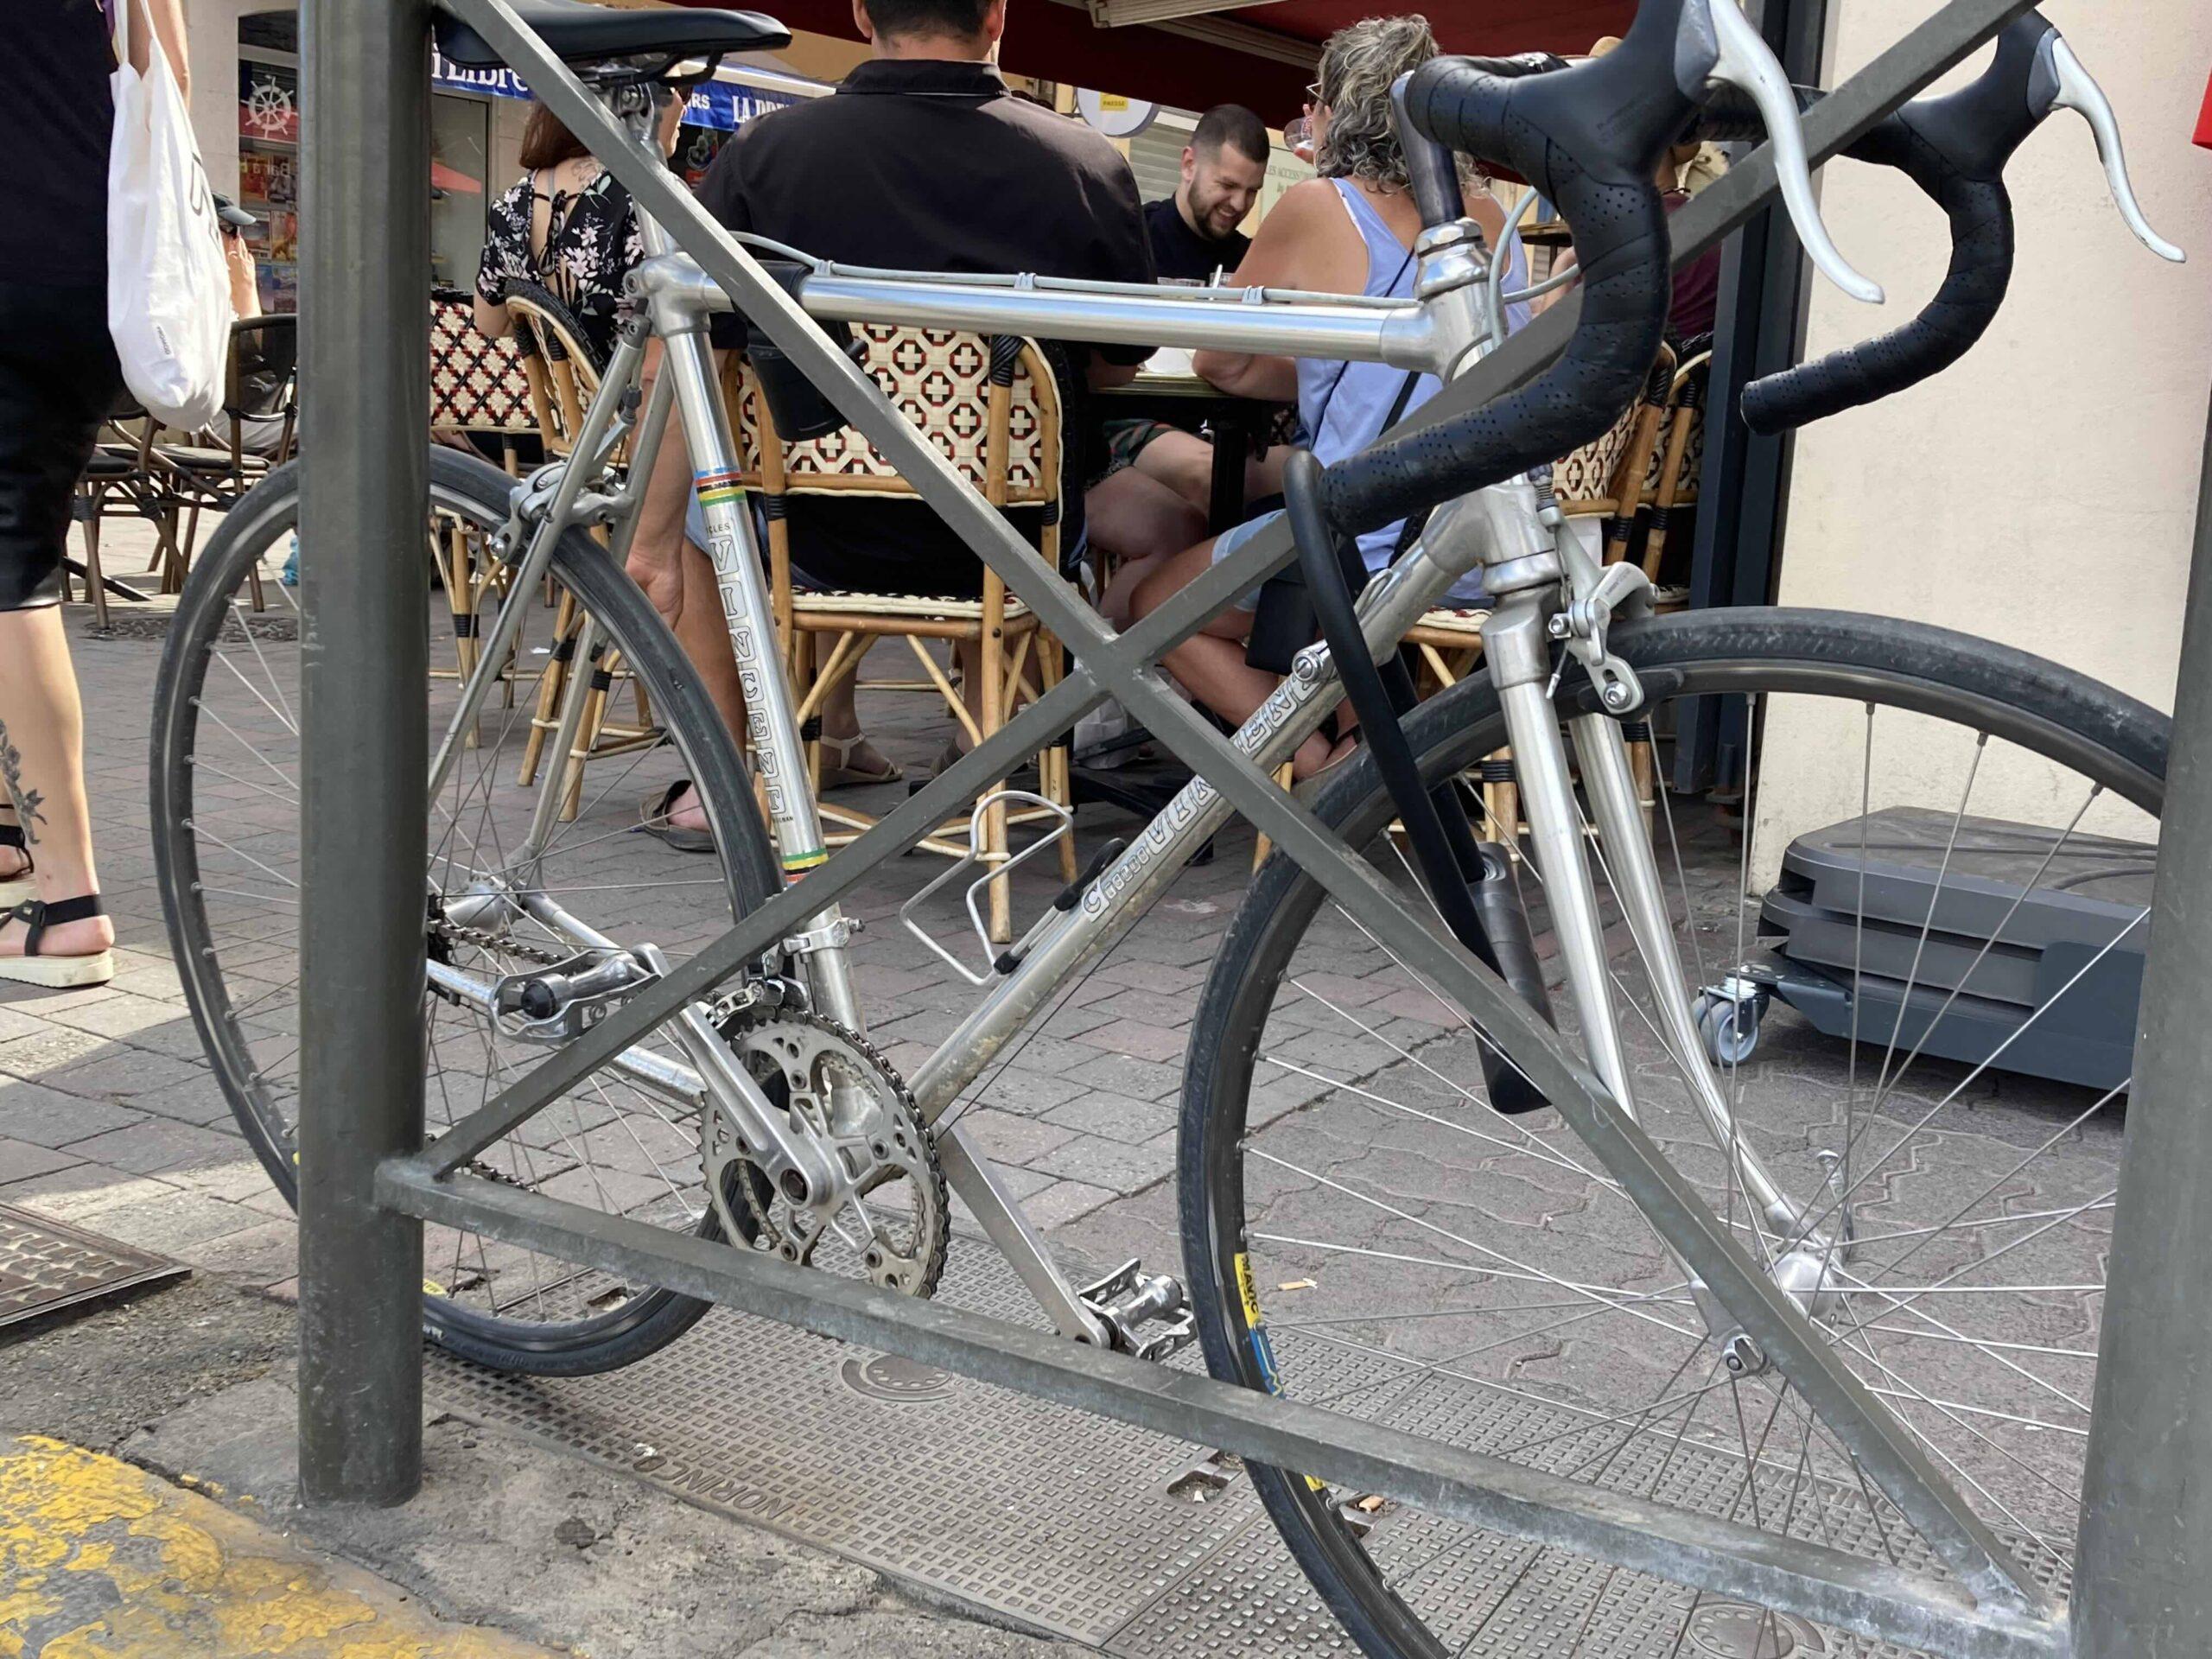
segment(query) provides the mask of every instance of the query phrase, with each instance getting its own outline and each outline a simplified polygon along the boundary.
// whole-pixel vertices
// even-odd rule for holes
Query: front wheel
[[[546,971],[579,948],[555,910],[524,911],[518,898],[543,900],[625,947],[653,943],[679,963],[781,887],[734,742],[659,618],[602,546],[575,529],[557,543],[543,591],[508,593],[498,544],[516,482],[493,467],[442,448],[429,456],[430,512],[421,545],[393,551],[391,580],[429,584],[434,569],[429,741],[434,752],[457,709],[462,677],[503,602],[528,607],[515,645],[429,812],[423,925],[431,973],[423,1007],[426,1115],[432,1136],[474,1110],[551,1053],[553,1039],[490,1017],[457,988]],[[184,989],[210,1060],[242,1129],[285,1199],[296,1203],[296,1133],[299,1112],[300,611],[280,574],[296,543],[297,464],[280,468],[232,510],[196,563],[171,626],[155,709],[152,775],[157,876]],[[439,1344],[500,1369],[569,1376],[626,1365],[668,1343],[701,1316],[706,1304],[456,1230],[425,1227],[425,1327]],[[611,1068],[593,1073],[476,1160],[470,1173],[685,1232],[721,1234],[703,1181],[696,1110]],[[690,779],[715,830],[715,853],[687,857],[639,833],[639,799],[658,798],[677,778]],[[568,685],[587,698],[578,743],[595,758],[571,770],[553,738]],[[552,791],[551,828],[534,853],[525,850],[533,813]],[[681,1058],[658,1036],[645,1046],[664,1059]]]
[[[1656,729],[1680,732],[1732,695],[1761,760],[1738,822],[1656,798],[1654,838],[1687,980],[1657,993],[1686,999],[1738,972],[1757,946],[1769,897],[1825,921],[1829,1033],[1777,996],[1756,1038],[1740,1023],[1724,1035],[1738,1061],[1717,1070],[1734,1131],[1723,1136],[1692,1102],[1690,1057],[1673,1052],[1649,1011],[1653,987],[1624,930],[1613,942],[1617,1008],[1643,1128],[2029,1573],[2061,1589],[2071,1566],[2126,1085],[2051,1084],[2005,1071],[1980,1023],[2001,1016],[2018,1058],[2088,1015],[2037,975],[2033,929],[2015,925],[1996,884],[2063,889],[2111,955],[2142,948],[2170,727],[2158,713],[2037,658],[1910,623],[1813,612],[1737,610],[1651,620],[1611,636],[1652,696]],[[1391,1423],[1475,1451],[1926,1572],[1929,1548],[1782,1374],[1730,1344],[1658,1230],[1554,1111],[1509,1117],[1491,1110],[1467,1017],[1280,855],[1248,892],[1215,961],[1188,1050],[1179,1170],[1184,1252],[1206,1358],[1216,1376]],[[1863,1652],[1844,1637],[1266,1468],[1253,1478],[1300,1565],[1370,1656],[1530,1651],[1541,1628],[1546,1653]],[[1507,741],[1494,688],[1471,677],[1407,718],[1408,738],[1432,780],[1469,771]],[[1389,798],[1363,757],[1323,790],[1316,810],[1414,899]],[[1821,829],[1831,863],[1909,868],[1910,880],[1804,893],[1782,849]],[[1782,1185],[1795,1219],[1745,1200],[1745,1152]],[[1619,915],[1600,846],[1592,863],[1606,915]],[[1515,861],[1530,908],[1543,903],[1534,869]]]

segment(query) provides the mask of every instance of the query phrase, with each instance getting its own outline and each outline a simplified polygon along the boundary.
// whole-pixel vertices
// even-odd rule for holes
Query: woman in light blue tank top
[[[1392,124],[1389,90],[1395,79],[1436,54],[1437,46],[1424,18],[1370,18],[1339,32],[1324,46],[1317,105],[1309,111],[1317,137],[1317,179],[1293,188],[1269,213],[1234,280],[1241,284],[1410,298],[1416,273],[1412,245],[1421,227]],[[1382,365],[1200,352],[1194,360],[1198,372],[1229,391],[1270,401],[1296,401],[1306,446],[1325,464],[1358,452],[1440,388],[1437,379]],[[1165,665],[1205,706],[1232,723],[1243,721],[1273,690],[1276,677],[1243,661],[1253,613],[1248,608],[1226,613],[1166,657]],[[1146,614],[1207,568],[1246,543],[1281,515],[1268,512],[1159,564],[1135,588],[1133,612]],[[1492,246],[1508,242],[1508,290],[1527,286],[1527,267],[1516,239],[1503,237],[1503,212],[1482,192],[1470,192],[1470,210]],[[1301,778],[1344,757],[1352,743],[1324,728],[1299,750],[1293,769]],[[1395,524],[1362,535],[1358,545],[1369,570],[1381,569],[1395,556],[1403,526]],[[1479,601],[1478,581],[1470,575],[1452,597],[1455,604]],[[1508,328],[1526,323],[1527,306],[1508,307]]]

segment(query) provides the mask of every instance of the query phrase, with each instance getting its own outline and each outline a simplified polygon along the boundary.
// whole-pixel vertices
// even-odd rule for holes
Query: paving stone
[[[1101,1005],[1105,1012],[1120,1020],[1141,1022],[1158,1027],[1173,1029],[1187,1027],[1195,1014],[1198,1001],[1195,991],[1179,995],[1154,988],[1128,988],[1119,991]]]
[[[80,1156],[146,1175],[207,1165],[231,1163],[238,1159],[242,1143],[238,1138],[184,1124],[162,1121],[150,1121],[111,1131],[77,1143],[72,1149]]]
[[[83,1161],[79,1157],[0,1135],[0,1182],[14,1183],[45,1175]]]
[[[66,1027],[44,1022],[35,1033],[0,1044],[0,1073],[33,1080],[42,1078],[115,1046],[105,1038]]]
[[[958,1125],[971,1136],[987,1155],[997,1162],[1027,1165],[1073,1137],[1075,1131],[1036,1119],[982,1107],[962,1113]]]
[[[1117,1193],[1129,1193],[1164,1179],[1173,1173],[1173,1157],[1096,1135],[1077,1135],[1055,1147],[1031,1161],[1030,1166],[1057,1176],[1106,1187]]]
[[[1078,1042],[1103,1051],[1154,1063],[1173,1064],[1182,1058],[1189,1038],[1186,1031],[1147,1024],[1135,1020],[1111,1020],[1076,1037]]]
[[[90,1136],[143,1121],[145,1115],[137,1109],[67,1094],[33,1082],[0,1078],[0,1134],[48,1147],[60,1147]]]
[[[1161,1100],[1180,1093],[1182,1077],[1180,1068],[1122,1055],[1101,1052],[1065,1068],[1064,1077],[1087,1085],[1148,1100]]]
[[[1063,1180],[1049,1185],[1039,1193],[1024,1199],[1024,1211],[1038,1226],[1049,1230],[1066,1225],[1115,1200],[1116,1192],[1074,1180]]]
[[[298,1240],[297,1223],[289,1217],[264,1219],[236,1230],[193,1243],[188,1248],[195,1267],[224,1274],[258,1288],[293,1277],[296,1272]]]
[[[142,1202],[117,1205],[101,1211],[93,1230],[137,1247],[189,1260],[194,1249],[217,1239],[270,1224],[270,1219],[245,1206],[173,1189]]]
[[[1141,1100],[1098,1090],[1056,1107],[1045,1115],[1047,1122],[1077,1132],[1134,1145],[1143,1145],[1174,1130],[1179,1115],[1173,1104]]]

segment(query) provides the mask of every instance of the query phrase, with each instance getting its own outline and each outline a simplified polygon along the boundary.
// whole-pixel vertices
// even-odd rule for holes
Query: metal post
[[[403,1503],[418,1489],[421,1461],[421,1224],[375,1205],[377,1162],[423,1144],[423,881],[426,852],[429,148],[427,0],[305,0],[303,35],[302,442],[303,882],[300,1160],[300,1463],[302,1495],[308,1503]]]
[[[2204,1082],[2212,1068],[2212,428],[2209,426],[2152,910],[2150,943],[2109,1265],[2072,1605],[2076,1659],[2212,1652],[2212,1113],[2205,1110]]]

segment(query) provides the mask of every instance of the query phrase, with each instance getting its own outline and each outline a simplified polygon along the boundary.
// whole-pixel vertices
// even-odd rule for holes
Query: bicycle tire
[[[1869,702],[1959,721],[2056,760],[2155,817],[2162,804],[2170,720],[2148,706],[2036,656],[1916,623],[1840,613],[1760,607],[1683,614],[1618,626],[1611,647],[1637,671],[1653,700],[1709,692],[1800,692]],[[1238,1265],[1247,1248],[1243,1156],[1255,1058],[1279,983],[1325,895],[1291,860],[1278,852],[1255,879],[1226,931],[1199,1003],[1188,1051],[1179,1141],[1179,1205],[1184,1255],[1206,1363],[1214,1376],[1260,1390],[1281,1386],[1272,1354],[1258,1354]],[[1251,1471],[1265,1507],[1302,1570],[1365,1653],[1381,1659],[1452,1651],[1386,1580],[1325,1492],[1294,1472],[1253,1465]],[[1486,676],[1477,673],[1423,704],[1403,722],[1427,781],[1467,772],[1507,742],[1498,699]],[[1377,771],[1363,753],[1319,791],[1313,810],[1357,849],[1383,835],[1394,811]]]
[[[254,1057],[238,1027],[200,885],[200,851],[193,829],[197,727],[213,644],[232,620],[230,604],[251,565],[298,523],[299,463],[279,467],[235,506],[202,550],[184,587],[162,655],[152,722],[152,809],[157,885],[183,989],[203,1046],[241,1130],[279,1192],[296,1208],[297,1177],[289,1129],[257,1073]],[[718,837],[718,866],[734,916],[741,916],[782,887],[737,747],[664,623],[605,550],[580,528],[569,531],[554,549],[550,574],[607,631],[677,740]],[[694,1325],[710,1305],[657,1287],[607,1313],[556,1325],[493,1317],[425,1288],[424,1334],[440,1347],[499,1370],[536,1375],[582,1376],[620,1368],[655,1352]],[[472,512],[483,523],[504,522],[516,480],[488,463],[444,448],[431,449],[429,469],[432,505]],[[713,1205],[705,1205],[697,1230],[702,1236],[722,1236]]]

